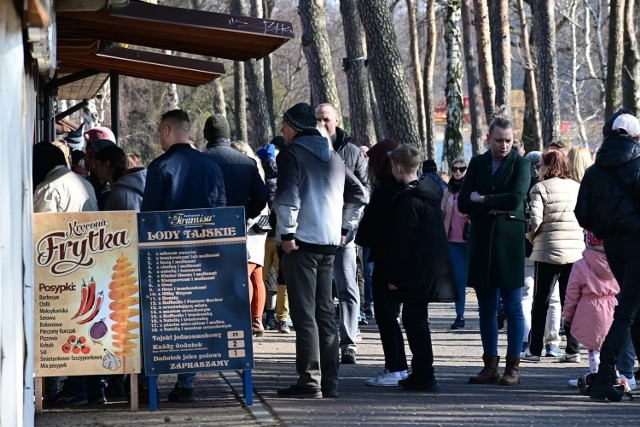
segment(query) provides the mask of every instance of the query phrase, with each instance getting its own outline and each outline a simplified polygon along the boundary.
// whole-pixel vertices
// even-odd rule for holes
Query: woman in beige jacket
[[[521,357],[530,361],[539,361],[542,352],[545,323],[551,292],[557,280],[559,286],[561,303],[564,304],[567,283],[573,263],[581,258],[584,247],[584,235],[574,213],[580,184],[571,179],[571,166],[566,154],[557,150],[550,150],[543,154],[540,166],[541,181],[530,190],[531,228],[526,237],[533,243],[533,250],[530,259],[535,262],[535,288],[529,344],[529,349]],[[564,355],[560,356],[560,362],[579,362],[578,342],[571,336],[569,331],[565,326],[565,333],[567,337],[567,346]]]

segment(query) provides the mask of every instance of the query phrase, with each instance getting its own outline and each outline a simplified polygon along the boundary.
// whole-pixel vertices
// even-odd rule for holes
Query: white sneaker
[[[558,361],[562,363],[578,363],[581,361],[579,353],[571,354],[569,354],[565,353],[558,357]]]
[[[365,381],[365,384],[369,386],[380,387],[387,387],[398,386],[398,381],[407,378],[408,374],[406,370],[404,371],[390,372],[385,369],[384,371],[377,374],[376,376]]]
[[[541,359],[541,357],[537,355],[532,355],[534,354],[529,353],[529,350],[526,351],[521,353],[520,358],[524,361],[535,362],[539,362]]]
[[[626,383],[630,391],[635,390],[637,387],[636,381],[634,376],[628,379],[624,375],[620,375],[621,384],[625,384]]]

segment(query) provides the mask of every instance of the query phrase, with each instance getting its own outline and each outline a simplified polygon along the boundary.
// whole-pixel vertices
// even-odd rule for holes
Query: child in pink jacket
[[[567,286],[563,315],[564,325],[570,325],[571,334],[582,344],[589,349],[589,356],[590,372],[594,374],[598,371],[600,348],[608,332],[613,320],[614,309],[617,304],[616,296],[619,292],[619,286],[609,266],[601,241],[595,238],[591,233],[587,233],[586,238],[587,246],[583,253],[583,258],[574,263]]]

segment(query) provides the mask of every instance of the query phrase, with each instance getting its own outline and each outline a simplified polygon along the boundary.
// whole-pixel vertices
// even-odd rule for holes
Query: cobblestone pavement
[[[567,380],[588,371],[586,350],[582,349],[583,363],[560,364],[555,358],[545,358],[539,363],[521,363],[522,384],[516,387],[493,385],[468,385],[467,378],[480,370],[482,350],[479,337],[477,309],[474,296],[468,298],[467,324],[465,329],[454,331],[447,329],[454,316],[453,304],[433,304],[430,313],[435,359],[436,375],[443,389],[435,395],[387,387],[379,388],[365,386],[363,381],[383,369],[383,358],[375,324],[361,327],[363,340],[359,342],[357,365],[341,365],[339,397],[335,399],[284,399],[276,397],[276,389],[292,384],[295,380],[294,332],[288,335],[269,330],[263,337],[254,340],[255,368],[253,375],[255,403],[251,408],[246,408],[236,394],[241,391],[239,376],[235,372],[199,374],[196,389],[197,402],[190,404],[171,404],[166,402],[166,396],[172,387],[176,377],[164,376],[159,380],[160,411],[150,413],[145,405],[136,413],[129,412],[123,403],[78,409],[48,410],[36,417],[36,426],[256,426],[260,425],[295,426],[354,426],[449,425],[554,426],[593,425],[630,426],[640,422],[640,401],[617,403],[592,402],[567,385]],[[500,335],[500,350],[504,357],[506,333]]]

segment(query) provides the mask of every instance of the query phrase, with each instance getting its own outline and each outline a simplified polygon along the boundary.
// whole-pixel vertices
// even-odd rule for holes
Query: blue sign
[[[138,213],[140,280],[144,372],[148,375],[224,370],[245,370],[253,368],[253,356],[244,211],[241,207]]]

